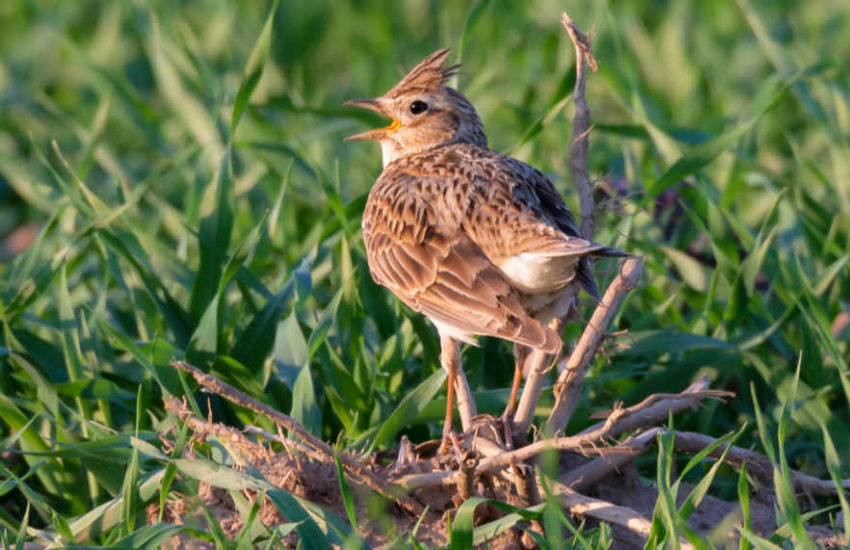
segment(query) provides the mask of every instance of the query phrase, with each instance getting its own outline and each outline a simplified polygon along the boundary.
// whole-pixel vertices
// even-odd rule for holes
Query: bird
[[[554,320],[562,319],[576,304],[579,286],[596,299],[599,295],[588,259],[595,256],[621,256],[621,251],[581,238],[574,218],[558,191],[543,173],[520,160],[490,150],[483,124],[470,100],[446,82],[459,72],[460,64],[446,65],[449,49],[440,49],[423,59],[386,93],[376,98],[348,100],[344,105],[368,109],[391,119],[390,125],[346,137],[345,141],[376,141],[380,146],[384,168],[368,194],[361,225],[369,270],[374,281],[390,290],[402,302],[434,323],[440,338],[442,367],[448,372],[447,401],[441,450],[456,442],[453,427],[453,397],[460,367],[460,343],[475,344],[478,336],[497,337],[514,343],[516,364],[510,397],[503,419],[510,419],[522,377],[523,359],[532,349],[557,356],[563,345]]]

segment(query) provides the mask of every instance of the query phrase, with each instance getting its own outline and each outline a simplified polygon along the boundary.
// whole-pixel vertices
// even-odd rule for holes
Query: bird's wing
[[[550,352],[560,350],[561,342],[559,335],[528,315],[520,303],[519,295],[502,273],[460,227],[451,212],[457,205],[447,204],[446,194],[428,191],[441,183],[397,172],[394,177],[380,177],[369,197],[363,219],[363,232],[370,270],[375,281],[388,288],[406,304],[437,322],[448,326],[459,334],[495,336]]]
[[[482,244],[485,254],[502,262],[515,262],[542,261],[550,257],[563,257],[559,264],[564,272],[557,275],[568,281],[574,277],[591,296],[598,298],[599,294],[587,257],[602,256],[625,256],[625,253],[588,240],[581,237],[573,216],[550,180],[539,171],[516,159],[500,156],[495,159],[484,159],[489,168],[477,171],[487,175],[488,180],[476,213],[480,219],[470,226],[480,233],[473,240]]]

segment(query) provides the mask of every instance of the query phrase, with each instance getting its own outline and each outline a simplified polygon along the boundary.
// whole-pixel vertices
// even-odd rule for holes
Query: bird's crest
[[[392,96],[413,91],[433,91],[442,87],[448,79],[457,74],[460,64],[456,64],[444,67],[445,60],[451,51],[447,49],[440,49],[431,54],[412,69],[386,94]]]

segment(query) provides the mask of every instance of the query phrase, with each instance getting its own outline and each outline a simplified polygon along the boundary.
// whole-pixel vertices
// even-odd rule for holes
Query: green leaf
[[[311,370],[308,362],[302,368],[296,379],[292,392],[292,408],[290,414],[293,418],[299,422],[309,431],[315,435],[321,436],[321,413],[316,399]]]
[[[377,448],[390,441],[410,424],[435,396],[443,385],[447,376],[444,369],[439,369],[432,374],[415,388],[404,396],[395,409],[381,426],[370,448]]]
[[[825,425],[821,426],[824,442],[824,453],[828,470],[831,478],[837,489],[837,493],[843,517],[843,525],[841,526],[845,535],[850,532],[850,504],[848,503],[847,494],[846,483],[842,477],[841,461],[832,439]]]
[[[122,521],[124,495],[119,496],[91,510],[71,523],[70,528],[77,540],[93,540]],[[164,470],[160,469],[150,474],[137,484],[135,488],[139,501],[146,502],[160,491]]]
[[[117,548],[150,549],[160,548],[165,541],[187,528],[183,525],[177,525],[165,523],[158,523],[147,525],[135,531],[131,534],[110,544],[110,547]]]
[[[232,351],[232,356],[253,372],[258,373],[271,352],[275,342],[276,329],[282,315],[290,305],[294,292],[294,279],[290,277],[278,293],[274,295],[260,311],[255,314],[248,325],[238,337]]]
[[[752,533],[752,516],[750,504],[750,496],[749,485],[747,481],[746,462],[741,466],[737,488],[737,493],[742,510],[743,520],[743,525],[742,529],[744,533]],[[739,550],[749,550],[750,546],[750,541],[746,536],[742,536],[739,545]]]
[[[267,16],[262,30],[253,48],[245,71],[245,75],[238,90],[234,104],[229,133],[229,139],[232,140],[245,108],[262,76],[269,50],[275,13],[280,0],[274,0]]]
[[[324,341],[327,334],[336,317],[342,297],[348,285],[346,282],[337,292],[324,310],[320,319],[316,326],[311,333],[310,337],[307,344],[308,352],[308,360],[312,359],[318,349]]]
[[[351,490],[345,475],[345,470],[339,457],[339,453],[337,447],[333,447],[333,451],[336,468],[343,504],[350,524],[355,532],[358,531],[355,507]]]
[[[477,0],[471,8],[468,15],[462,32],[457,54],[458,62],[462,62],[464,53],[468,46],[475,29],[484,13],[490,4],[490,0]]]
[[[750,131],[763,116],[776,105],[779,101],[788,91],[788,84],[782,86],[762,108],[755,106],[756,114],[735,127],[707,142],[693,147],[673,163],[674,164],[646,190],[647,194],[654,198],[670,187],[702,169],[720,154],[734,145],[741,138]],[[775,87],[775,82],[769,80],[765,86]]]
[[[329,550],[332,543],[341,546],[343,542],[339,535],[340,533],[347,537],[351,534],[350,528],[336,516],[305,500],[290,494],[264,479],[259,472],[249,467],[247,473],[238,472],[222,465],[207,460],[197,459],[177,459],[173,462],[181,472],[194,478],[225,489],[242,491],[248,489],[264,491],[281,513],[292,522],[298,523],[297,530],[303,547],[313,550]]]
[[[219,288],[228,256],[227,252],[230,245],[234,221],[233,203],[234,199],[232,161],[232,152],[229,146],[224,153],[218,171],[212,183],[212,192],[208,193],[203,206],[206,212],[200,223],[198,234],[198,240],[200,251],[200,262],[190,297],[190,312],[193,319],[199,320],[219,293]]]
[[[844,269],[850,260],[850,254],[846,254],[825,268],[820,276],[819,280],[814,285],[812,292],[815,296],[819,297],[826,291],[836,278]]]
[[[451,550],[466,550],[473,548],[473,529],[474,511],[479,504],[488,500],[481,497],[473,497],[465,500],[456,513],[453,521],[451,525],[450,538],[450,546]]]
[[[659,246],[659,248],[668,258],[674,266],[684,282],[697,291],[703,293],[708,292],[710,277],[708,269],[693,257],[679,250],[665,246]]]
[[[298,321],[296,313],[294,311],[277,325],[274,346],[274,356],[277,374],[288,388],[293,389],[295,380],[300,372],[301,367],[308,362],[309,354],[306,341]]]

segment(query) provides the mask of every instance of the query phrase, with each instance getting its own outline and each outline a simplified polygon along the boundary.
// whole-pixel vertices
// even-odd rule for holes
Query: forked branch
[[[554,387],[556,399],[555,405],[548,418],[544,432],[555,434],[563,432],[577,405],[581,385],[586,371],[599,348],[607,327],[618,311],[626,295],[638,285],[643,271],[643,260],[632,257],[624,261],[618,275],[609,286],[595,310],[575,348],[567,360],[565,368],[561,371]]]
[[[575,108],[572,137],[569,149],[570,159],[570,169],[580,201],[580,234],[584,239],[592,240],[594,229],[594,210],[593,187],[589,175],[587,158],[588,154],[591,115],[585,96],[588,67],[595,72],[597,68],[597,63],[591,51],[591,37],[580,31],[569,16],[564,12],[560,18],[574,45],[576,57],[576,81],[573,92],[573,100]],[[525,433],[532,422],[534,410],[544,385],[545,372],[551,358],[545,354],[534,351],[527,357],[524,370],[529,375],[522,392],[514,419],[516,433]],[[556,319],[557,331],[564,320]]]
[[[592,239],[594,231],[594,201],[592,191],[592,184],[589,177],[587,157],[589,148],[589,139],[591,116],[585,95],[586,85],[586,70],[588,66],[593,72],[597,72],[597,63],[591,49],[592,32],[589,37],[580,30],[565,11],[561,16],[561,22],[573,42],[576,56],[576,80],[573,93],[573,99],[575,112],[573,122],[573,138],[570,145],[570,164],[572,176],[577,189],[580,203],[580,232],[583,239]]]

